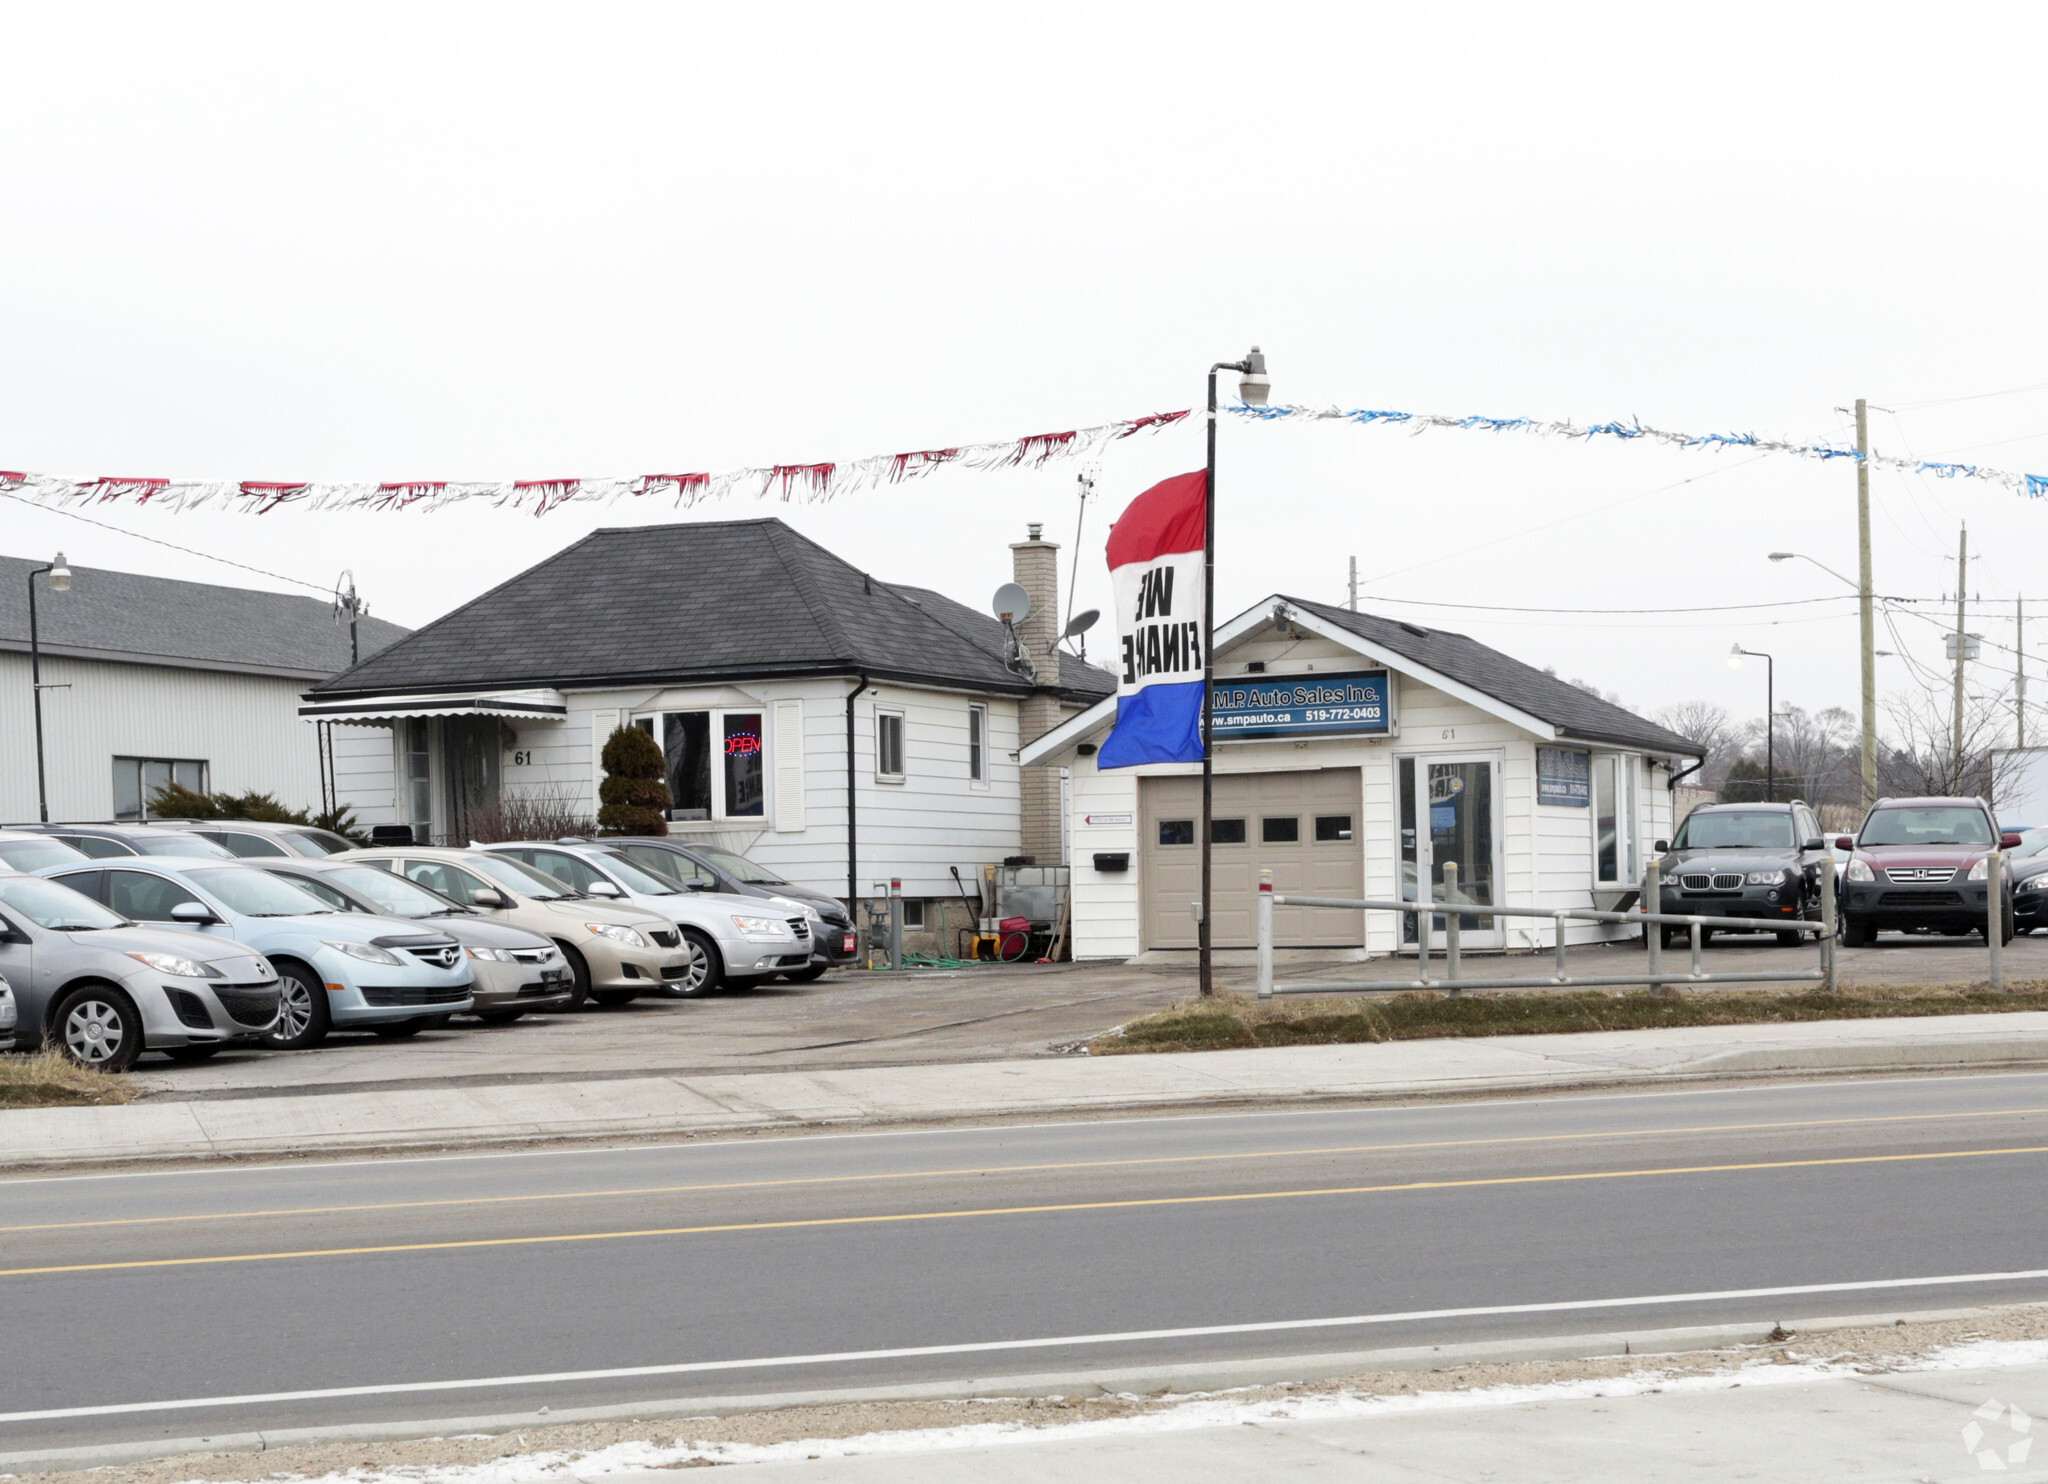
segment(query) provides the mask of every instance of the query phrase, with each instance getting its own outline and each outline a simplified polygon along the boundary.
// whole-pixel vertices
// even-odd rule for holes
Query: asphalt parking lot
[[[572,1015],[537,1015],[500,1028],[465,1020],[402,1043],[337,1033],[316,1051],[295,1052],[230,1051],[202,1064],[178,1066],[146,1056],[131,1075],[148,1096],[229,1097],[316,1089],[329,1091],[400,1083],[458,1085],[692,1072],[975,1061],[1047,1054],[1194,993],[1193,964],[993,966],[975,970],[874,974],[841,970],[805,986],[781,983],[697,1001],[645,1001]],[[1982,982],[1988,959],[1981,939],[1886,935],[1875,947],[1838,951],[1843,982],[1875,986]],[[1718,941],[1704,956],[1709,972],[1804,970],[1817,960],[1811,948],[1781,948],[1763,938]],[[1320,955],[1315,961],[1282,961],[1279,979],[1405,979],[1414,977],[1414,959],[1337,964]],[[2048,981],[2048,936],[2016,938],[2004,954],[2007,982]],[[1625,973],[1643,962],[1639,946],[1571,949],[1570,970],[1581,975]],[[1549,954],[1466,957],[1467,973],[1546,974]],[[1222,988],[1249,989],[1252,977],[1248,954],[1228,954],[1217,970]],[[1683,967],[1685,950],[1669,951],[1667,967]]]

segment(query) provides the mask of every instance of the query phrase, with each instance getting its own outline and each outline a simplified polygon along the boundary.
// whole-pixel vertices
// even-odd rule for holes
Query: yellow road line
[[[1509,1176],[1193,1196],[1162,1197],[875,1215],[776,1220],[648,1229],[444,1241],[0,1269],[0,1277],[214,1265],[253,1262],[651,1238],[753,1231],[870,1225],[1035,1214],[1213,1204],[1431,1190],[1542,1184],[1804,1168],[2048,1154],[2048,1145],[2015,1148],[1841,1157],[1524,1176]]]
[[[301,1216],[504,1205],[892,1181],[1276,1159],[1635,1138],[1839,1127],[2048,1114],[2048,1108],[2012,1109],[1653,1128],[1455,1140],[1419,1141],[1118,1159],[1074,1161],[665,1185],[512,1195],[181,1214],[0,1226],[0,1234]]]

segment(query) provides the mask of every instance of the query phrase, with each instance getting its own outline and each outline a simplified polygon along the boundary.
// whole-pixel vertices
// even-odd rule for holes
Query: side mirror
[[[585,890],[590,896],[616,899],[624,896],[623,890],[610,880],[596,879],[591,882]]]
[[[716,882],[707,881],[700,878],[692,878],[685,883],[687,889],[694,892],[709,892],[717,890]]]
[[[1659,854],[1663,854],[1669,851],[1670,845],[1668,840],[1660,839],[1653,842],[1653,853]]]
[[[500,909],[509,905],[506,897],[500,891],[484,889],[472,892],[472,905],[489,909]]]
[[[185,902],[174,905],[170,910],[170,919],[175,922],[197,926],[203,926],[217,923],[221,920],[209,909],[199,902]]]
[[[2000,845],[2001,849],[2006,850],[2014,849],[2022,844],[2022,837],[2019,833],[2007,831],[2001,834]]]
[[[1826,842],[1823,838],[1815,837],[1804,842],[1801,849],[1806,852],[1818,852],[1825,851],[1827,847]]]
[[[1853,852],[1855,847],[1854,841],[1849,835],[1837,836],[1834,843],[1836,849],[1845,852]]]

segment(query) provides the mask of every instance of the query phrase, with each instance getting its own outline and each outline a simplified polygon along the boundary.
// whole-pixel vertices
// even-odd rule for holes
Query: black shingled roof
[[[75,566],[70,591],[59,594],[38,577],[38,634],[44,653],[132,662],[149,662],[307,679],[329,676],[351,662],[348,624],[336,622],[330,600]],[[0,555],[0,650],[26,651],[29,646],[27,575],[44,562]],[[362,652],[372,654],[408,634],[408,629],[367,616],[358,622]]]
[[[1605,701],[1549,673],[1526,664],[1463,635],[1289,596],[1284,601],[1369,641],[1374,646],[1413,661],[1560,728],[1571,738],[1694,757],[1705,755],[1700,744]]]
[[[863,673],[876,678],[1021,695],[1032,686],[1004,665],[1000,626],[934,594],[877,581],[776,518],[602,529],[428,625],[364,663],[313,688],[322,697],[539,685],[570,688]],[[1113,688],[1105,677],[1073,698],[1090,702]]]
[[[924,609],[929,614],[995,654],[1007,653],[1007,639],[1001,622],[991,614],[981,613],[934,590],[893,583],[895,590]],[[1116,691],[1115,675],[1062,650],[1059,654],[1059,682],[1064,697],[1091,705]]]

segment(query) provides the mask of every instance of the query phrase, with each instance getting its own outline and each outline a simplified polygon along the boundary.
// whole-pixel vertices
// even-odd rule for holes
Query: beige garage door
[[[1362,897],[1361,774],[1355,767],[1308,771],[1217,776],[1214,780],[1213,890],[1216,946],[1249,947],[1255,944],[1254,900],[1260,868],[1272,869],[1276,890],[1337,897]],[[1200,898],[1200,852],[1197,845],[1201,781],[1199,777],[1141,778],[1141,894],[1146,948],[1196,947],[1195,928],[1189,905]],[[1318,909],[1276,908],[1275,939],[1283,947],[1359,946],[1363,942],[1363,914]]]

